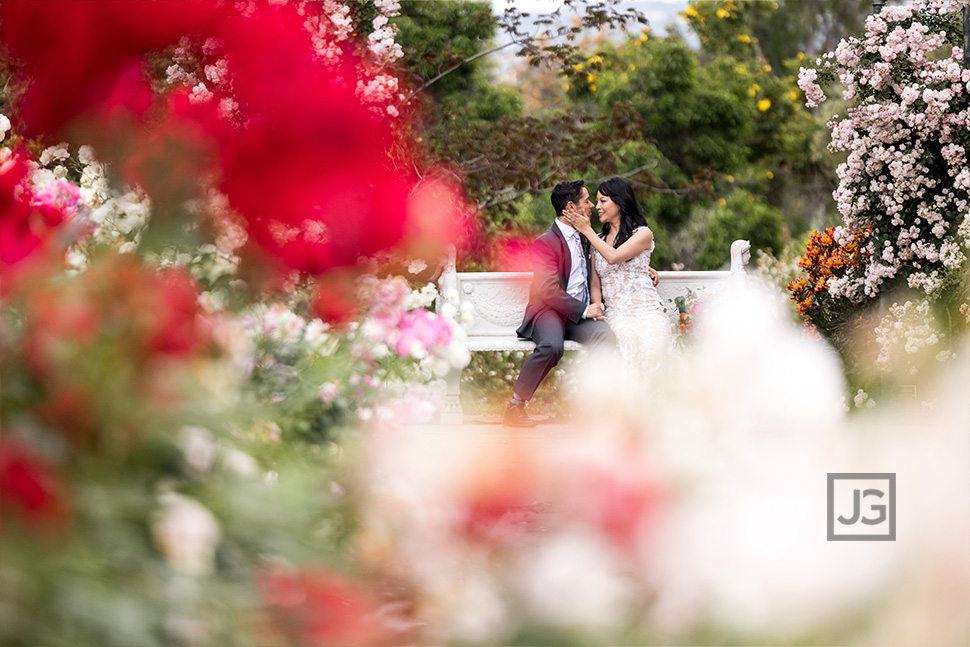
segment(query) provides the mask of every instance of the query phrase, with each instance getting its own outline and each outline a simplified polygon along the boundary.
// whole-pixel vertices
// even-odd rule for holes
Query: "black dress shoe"
[[[529,417],[526,411],[525,403],[510,403],[504,414],[504,425],[512,427],[535,427],[539,422]]]

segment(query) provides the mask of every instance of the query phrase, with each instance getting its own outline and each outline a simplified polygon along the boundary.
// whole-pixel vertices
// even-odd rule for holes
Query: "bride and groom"
[[[591,348],[610,348],[619,351],[626,375],[634,379],[650,380],[670,341],[670,326],[655,286],[658,281],[657,272],[649,267],[654,241],[630,184],[617,176],[599,184],[596,195],[596,209],[604,229],[598,236],[589,222],[593,204],[582,180],[561,182],[554,187],[551,198],[557,217],[553,225],[535,241],[532,248],[533,278],[523,323],[517,330],[518,337],[535,341],[536,349],[526,360],[514,385],[513,395],[504,415],[505,426],[531,427],[538,423],[527,414],[526,405],[542,381],[562,358],[565,340],[574,340]]]

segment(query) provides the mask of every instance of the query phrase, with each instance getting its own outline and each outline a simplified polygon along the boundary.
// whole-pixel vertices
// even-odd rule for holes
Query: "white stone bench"
[[[454,313],[471,309],[472,321],[465,329],[469,351],[532,351],[535,347],[534,342],[517,338],[516,330],[522,321],[528,300],[532,272],[457,272],[455,252],[452,248],[438,282],[437,312],[442,312],[445,305],[452,305]],[[659,271],[660,281],[657,288],[673,326],[677,323],[680,315],[673,299],[691,292],[696,296],[715,295],[724,285],[745,280],[745,267],[749,259],[750,243],[739,240],[731,245],[731,269],[722,271]],[[448,375],[446,398],[440,421],[445,424],[459,424],[463,421],[459,395],[460,369]],[[565,350],[578,350],[582,348],[577,342],[566,340]]]

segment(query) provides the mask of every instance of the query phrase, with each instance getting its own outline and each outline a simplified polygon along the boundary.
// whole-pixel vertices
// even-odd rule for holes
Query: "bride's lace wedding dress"
[[[593,249],[594,266],[600,280],[603,299],[606,306],[605,318],[615,335],[628,377],[645,382],[652,380],[660,367],[669,357],[672,347],[671,323],[664,311],[663,303],[648,273],[654,243],[651,247],[630,260],[614,265],[609,264],[599,252]]]

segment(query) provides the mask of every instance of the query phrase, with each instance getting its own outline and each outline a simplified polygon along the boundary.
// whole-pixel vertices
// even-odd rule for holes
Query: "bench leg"
[[[462,424],[463,417],[460,399],[460,389],[461,369],[452,369],[445,378],[446,384],[446,393],[443,407],[440,413],[440,424]]]

